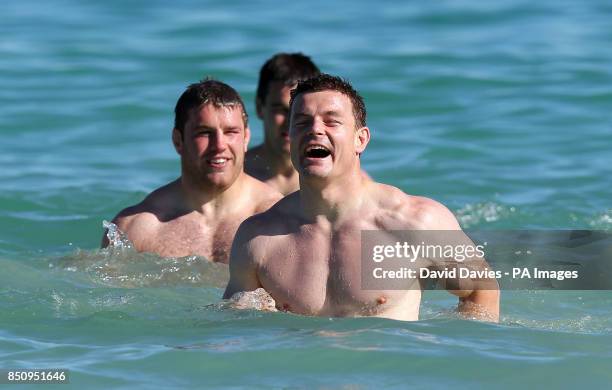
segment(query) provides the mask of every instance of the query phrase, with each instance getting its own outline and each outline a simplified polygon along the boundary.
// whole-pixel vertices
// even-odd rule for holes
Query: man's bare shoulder
[[[155,224],[159,222],[159,220],[156,215],[145,201],[144,201],[136,205],[128,207],[120,211],[113,220],[113,221],[119,228],[122,232],[127,233],[136,229],[146,229],[151,227]]]
[[[119,229],[123,233],[127,234],[129,240],[139,248],[140,241],[142,237],[151,236],[153,235],[159,223],[158,217],[150,210],[150,207],[144,199],[141,203],[126,208],[122,210],[116,215],[112,221]],[[109,243],[106,229],[102,238],[101,247],[107,247]]]
[[[453,230],[460,229],[459,225],[453,213],[445,206],[439,202],[426,197],[410,195],[393,186],[372,182],[374,197],[378,203],[378,206],[382,212],[381,227],[397,229],[440,230]],[[384,226],[389,224],[393,226]]]
[[[292,201],[292,194],[277,202],[270,208],[263,212],[249,217],[240,225],[234,239],[232,247],[232,257],[229,263],[239,264],[243,267],[249,267],[256,264],[260,265],[264,264],[269,257],[269,253],[282,243],[277,239],[285,236],[291,231],[290,227],[292,223],[291,216],[286,213],[286,208],[291,207]]]
[[[121,210],[113,220],[122,232],[126,233],[131,240],[134,240],[141,236],[149,234],[157,228],[160,223],[170,212],[168,205],[177,204],[177,182],[172,182],[153,191],[141,202],[137,204]]]
[[[245,180],[250,189],[251,198],[254,203],[256,213],[259,213],[269,209],[273,205],[280,200],[283,196],[277,189],[259,180],[248,175],[245,175]]]
[[[297,191],[279,200],[266,210],[260,213],[249,217],[240,225],[240,230],[243,238],[246,237],[250,240],[257,239],[264,240],[268,237],[283,234],[287,234],[290,230],[290,226],[294,225],[298,218],[295,212],[299,206],[299,196]]]

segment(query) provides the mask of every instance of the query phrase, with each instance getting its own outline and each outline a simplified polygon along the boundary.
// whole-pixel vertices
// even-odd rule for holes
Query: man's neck
[[[284,152],[272,149],[265,141],[262,148],[264,156],[263,156],[265,161],[269,162],[269,169],[270,173],[274,176],[281,175],[279,176],[290,177],[297,174],[292,164],[289,154]]]
[[[191,210],[212,217],[218,216],[236,208],[237,201],[240,196],[245,180],[245,174],[242,172],[232,185],[226,188],[207,187],[190,178],[183,174],[180,179],[180,185],[186,207]]]
[[[300,201],[304,214],[307,219],[316,219],[317,216],[321,216],[333,223],[338,220],[351,211],[357,209],[362,203],[365,191],[365,183],[359,165],[350,172],[335,179],[315,178],[308,178],[300,177]]]

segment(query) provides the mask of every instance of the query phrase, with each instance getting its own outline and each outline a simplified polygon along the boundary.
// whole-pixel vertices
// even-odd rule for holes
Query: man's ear
[[[362,127],[356,131],[355,136],[355,148],[358,155],[362,154],[366,148],[370,140],[370,131],[368,127]]]
[[[172,141],[176,151],[179,155],[182,155],[183,145],[183,136],[182,132],[175,128],[174,128],[172,132]]]
[[[248,149],[248,145],[250,140],[251,135],[249,127],[247,126],[245,129],[245,137],[244,148],[244,152],[246,153]]]
[[[258,96],[256,99],[256,111],[258,118],[263,120],[263,106],[264,104]]]

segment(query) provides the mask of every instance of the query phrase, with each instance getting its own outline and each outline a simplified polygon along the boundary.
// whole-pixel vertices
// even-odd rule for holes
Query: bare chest
[[[275,298],[278,308],[302,314],[338,316],[369,316],[384,315],[385,311],[395,310],[398,305],[405,305],[407,298],[407,291],[367,290],[362,288],[361,225],[348,225],[332,232],[310,227],[302,228],[294,234],[277,237],[271,244],[259,273],[260,280],[263,286]],[[417,314],[420,292],[416,304]]]
[[[155,230],[155,234],[143,238],[141,250],[154,252],[164,257],[180,257],[194,255],[201,256],[214,261],[227,263],[229,259],[229,254],[234,235],[242,219],[235,218],[216,221],[210,221],[200,218],[188,216],[161,223]]]

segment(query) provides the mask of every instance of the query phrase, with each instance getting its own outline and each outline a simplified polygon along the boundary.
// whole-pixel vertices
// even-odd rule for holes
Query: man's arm
[[[132,206],[121,211],[111,222],[118,227],[114,239],[121,241],[124,245],[128,243],[137,251],[148,251],[152,248],[147,244],[156,237],[156,230],[159,223],[158,217],[150,212],[142,211],[136,206]],[[108,237],[108,229],[104,229],[101,245],[101,248],[107,248],[110,244]]]
[[[262,287],[257,277],[257,266],[252,251],[254,235],[249,232],[251,230],[248,218],[239,227],[232,244],[229,267],[230,273],[230,278],[222,299],[230,299],[235,293],[245,291],[251,291],[256,289]]]
[[[444,280],[446,287],[450,293],[459,297],[458,313],[468,317],[489,321],[499,322],[499,306],[500,298],[499,287],[496,279],[492,278],[484,278],[475,280],[467,278],[450,280]],[[426,221],[426,229],[433,230],[452,230],[457,231],[458,236],[453,238],[454,244],[462,244],[474,246],[473,242],[463,233],[457,220],[450,210],[441,204],[433,201],[427,205],[428,210]],[[479,258],[473,258],[466,262],[465,265],[477,270],[491,269],[485,259],[481,257]]]

